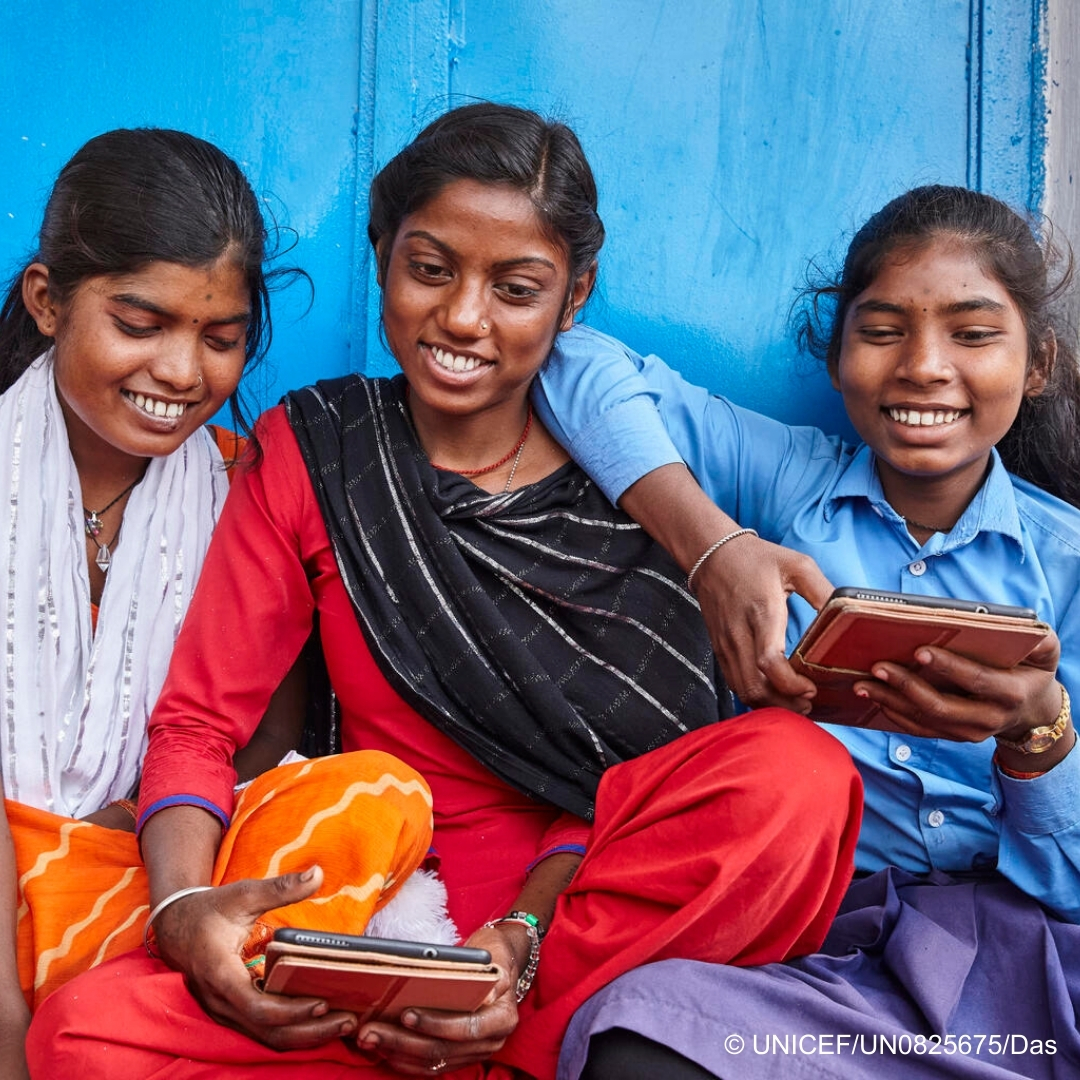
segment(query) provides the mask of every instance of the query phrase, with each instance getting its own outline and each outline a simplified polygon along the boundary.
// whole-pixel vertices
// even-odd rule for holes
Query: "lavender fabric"
[[[558,1080],[576,1080],[583,1066],[591,1035],[615,1027],[627,1028],[672,1048],[725,1080],[844,1078],[848,1080],[1004,1080],[1015,1077],[1062,1080],[1080,1077],[1080,927],[1057,919],[1003,878],[957,879],[939,873],[921,878],[890,868],[853,883],[821,953],[789,963],[743,968],[680,960],[663,961],[630,972],[591,998],[576,1015],[564,1041]]]

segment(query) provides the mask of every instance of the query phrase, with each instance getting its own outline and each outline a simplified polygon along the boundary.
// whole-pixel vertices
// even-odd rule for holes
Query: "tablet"
[[[815,720],[854,726],[876,726],[874,719],[879,710],[875,704],[854,696],[854,682],[871,677],[870,669],[876,661],[888,661],[915,668],[914,653],[922,646],[935,645],[989,666],[1006,669],[1020,663],[1050,630],[1032,609],[942,597],[922,596],[851,587],[837,589],[825,604],[796,647],[790,659],[795,670],[813,680],[818,688],[810,716]]]
[[[373,1019],[396,1021],[404,1009],[413,1007],[462,1012],[474,1012],[486,999],[503,974],[486,950],[330,933],[282,927],[267,946],[265,972],[259,988],[269,993],[316,997],[326,1000],[330,1007],[355,1013],[360,1023]]]

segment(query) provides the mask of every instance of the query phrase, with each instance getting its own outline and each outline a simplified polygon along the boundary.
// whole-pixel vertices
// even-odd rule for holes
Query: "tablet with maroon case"
[[[799,642],[790,658],[794,669],[814,681],[818,688],[810,716],[817,721],[872,728],[878,706],[854,695],[854,682],[871,678],[870,669],[875,662],[888,661],[915,668],[914,653],[922,646],[935,645],[987,665],[1007,669],[1021,662],[1050,630],[1030,609],[937,597],[929,597],[867,589],[849,588],[836,590]]]

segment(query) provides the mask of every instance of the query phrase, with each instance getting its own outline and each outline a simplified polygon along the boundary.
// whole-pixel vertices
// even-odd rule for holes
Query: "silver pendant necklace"
[[[115,545],[119,532],[119,527],[110,542],[101,542],[98,538],[103,530],[104,525],[100,516],[109,510],[134,488],[141,478],[139,477],[126,487],[113,499],[105,506],[98,510],[91,510],[83,506],[85,531],[87,536],[93,541],[97,548],[96,563],[103,573],[107,572],[111,564],[111,557],[110,546]]]
[[[111,555],[110,546],[115,544],[119,534],[119,528],[111,541],[104,543],[99,541],[94,533],[88,531],[89,536],[96,546],[98,550],[95,558],[95,562],[103,574],[107,572],[111,564]]]

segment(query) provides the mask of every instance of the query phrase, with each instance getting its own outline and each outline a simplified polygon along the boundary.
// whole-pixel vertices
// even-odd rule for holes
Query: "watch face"
[[[1067,729],[1068,717],[1064,717],[1053,725],[1037,727],[1029,731],[1027,738],[1021,741],[1004,743],[1009,747],[1026,754],[1038,754],[1046,751],[1062,737]]]
[[[1007,748],[1026,754],[1038,754],[1046,751],[1065,735],[1069,727],[1071,719],[1071,709],[1067,691],[1062,687],[1063,698],[1061,711],[1054,724],[1032,728],[1025,739],[1016,741],[998,739],[999,743]]]
[[[1056,742],[1060,735],[1054,728],[1039,728],[1031,732],[1028,738],[1020,745],[1020,749],[1026,753],[1036,754],[1046,751]]]

